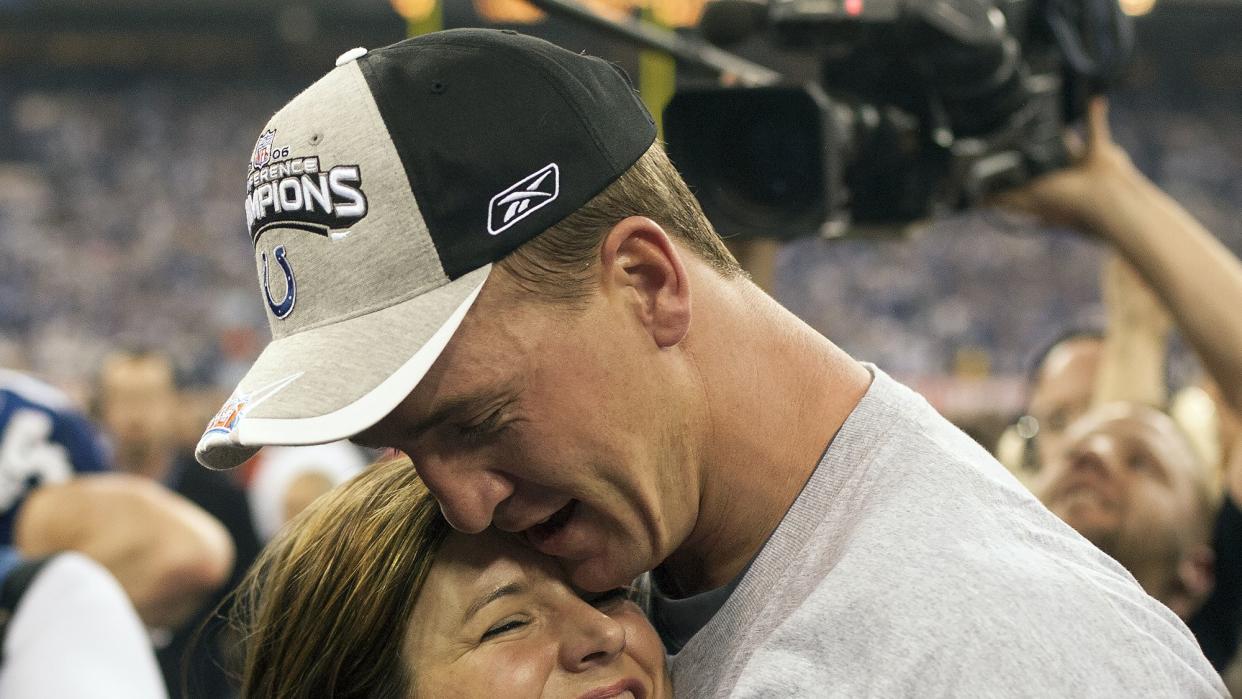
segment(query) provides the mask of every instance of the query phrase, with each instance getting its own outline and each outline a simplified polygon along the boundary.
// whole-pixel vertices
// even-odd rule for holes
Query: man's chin
[[[1087,488],[1076,488],[1057,495],[1049,507],[1057,516],[1091,541],[1093,537],[1111,534],[1114,535],[1120,525],[1120,513],[1114,503],[1110,501],[1095,490]]]
[[[1078,507],[1076,508],[1054,509],[1054,513],[1081,535],[1095,546],[1111,556],[1117,539],[1119,526],[1115,514],[1095,509]]]

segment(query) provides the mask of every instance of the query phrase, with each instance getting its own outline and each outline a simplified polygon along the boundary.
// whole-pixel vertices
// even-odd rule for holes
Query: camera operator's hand
[[[1206,369],[1219,386],[1226,403],[1236,412],[1242,413],[1242,312],[1242,263],[1180,205],[1136,170],[1126,153],[1112,142],[1107,122],[1107,103],[1098,97],[1088,106],[1087,141],[1078,151],[1075,163],[1062,171],[1051,173],[996,198],[999,205],[1035,215],[1051,224],[1068,225],[1106,241],[1150,286],[1196,351]]]
[[[1084,233],[1107,236],[1109,209],[1126,206],[1139,196],[1143,186],[1153,187],[1132,163],[1127,153],[1113,142],[1108,122],[1108,104],[1104,97],[1094,97],[1089,104],[1086,119],[1086,142],[1075,132],[1067,131],[1066,142],[1073,164],[1065,169],[1050,173],[996,197],[995,203],[1003,207],[1033,215],[1050,225],[1072,227]]]

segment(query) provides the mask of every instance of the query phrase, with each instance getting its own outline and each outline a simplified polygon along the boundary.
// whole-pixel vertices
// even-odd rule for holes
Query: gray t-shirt
[[[922,398],[872,366],[873,384],[843,426],[798,498],[721,609],[671,660],[676,697],[1219,697],[1228,693],[1183,623],[1163,605],[1147,596],[1127,571],[1051,514],[982,448],[936,413]]]
[[[662,591],[655,573],[651,573],[646,583],[649,588],[649,598],[646,611],[657,631],[668,653],[677,654],[690,640],[716,613],[725,604],[744,575],[745,571],[723,586],[687,597],[674,597]]]

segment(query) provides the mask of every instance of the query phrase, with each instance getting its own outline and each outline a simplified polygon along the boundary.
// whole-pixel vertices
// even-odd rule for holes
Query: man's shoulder
[[[768,590],[767,626],[759,620],[737,656],[743,667],[738,676],[739,696],[758,696],[777,691],[795,675],[843,688],[838,694],[953,695],[984,693],[1103,696],[1132,691],[1154,697],[1165,690],[1190,696],[1218,696],[1215,675],[1186,627],[1168,609],[1144,593],[1128,573],[1058,521],[1045,521],[1038,510],[1008,516],[981,510],[973,514],[988,524],[972,526],[970,511],[949,512],[945,517],[910,512],[908,524],[871,531],[860,525],[850,543],[824,567],[816,563],[814,552]]]
[[[839,450],[834,440],[821,463],[847,469],[853,464],[842,464],[841,456],[857,456],[857,452],[837,455],[833,451],[850,452],[853,445],[866,444],[866,473],[860,473],[869,483],[881,488],[893,484],[916,483],[930,477],[926,486],[947,489],[947,495],[960,492],[972,493],[974,488],[1001,489],[1025,497],[1030,494],[987,450],[941,415],[923,396],[875,368],[875,378],[871,389],[850,417],[842,431],[846,442]]]
[[[58,389],[46,383],[25,374],[5,369],[0,369],[0,395],[17,399],[28,405],[35,406],[51,411],[71,411],[74,407],[68,396]]]
[[[97,431],[79,407],[65,394],[58,389],[31,377],[9,370],[0,369],[0,441],[10,438],[24,443],[45,442],[54,443],[68,450],[68,456],[74,471],[99,471],[107,469],[107,450]]]
[[[844,580],[828,575],[779,616],[779,622],[743,641],[734,696],[802,696],[817,687],[832,687],[831,695],[953,696],[987,694],[1042,696],[1073,694],[1080,696],[1220,696],[1218,679],[1184,625],[1169,611],[1124,577],[1094,566],[1033,556],[1025,561],[1012,555],[987,565],[987,552],[960,555],[945,551],[945,565],[906,569],[905,574],[870,580]]]
[[[700,677],[710,686],[736,681],[740,696],[803,695],[818,686],[842,687],[835,695],[1085,694],[1125,691],[1132,687],[1204,687],[1203,696],[1214,696],[1213,675],[1185,627],[1164,607],[1146,595],[1126,571],[1053,516],[981,448],[918,399],[899,390],[889,391],[881,410],[870,406],[865,426],[874,436],[855,433],[849,460],[827,456],[808,487],[816,497],[800,498],[775,534],[720,615],[688,647],[693,658],[738,669]],[[1101,667],[1114,667],[1098,684],[1092,684]]]
[[[1047,630],[1054,635],[1075,622],[1114,624],[1120,629],[1133,629],[1119,609],[1154,626],[1182,624],[1164,607],[1144,593],[1130,573],[1052,514],[983,448],[929,409],[911,411],[877,453],[868,483],[842,496],[857,498],[848,520],[827,514],[799,560],[791,563],[789,595],[800,602],[789,618],[793,624],[802,613],[810,624],[821,615],[843,615],[853,623],[866,623],[867,617],[936,635],[945,625],[979,637],[1003,637]],[[1096,609],[1106,612],[1085,620]]]
[[[105,471],[110,468],[107,447],[89,422],[63,393],[30,377],[7,370],[0,370],[0,543],[10,543],[17,512],[29,492],[43,484],[63,482],[79,473]]]

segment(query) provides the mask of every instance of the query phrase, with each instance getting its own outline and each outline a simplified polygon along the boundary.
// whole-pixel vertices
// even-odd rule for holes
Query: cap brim
[[[418,384],[442,352],[477,297],[492,267],[487,265],[442,286],[386,308],[346,320],[310,329],[270,342],[209,426],[196,447],[196,458],[203,465],[217,470],[238,466],[264,445],[305,445],[325,443],[350,437],[368,428],[392,411]]]

